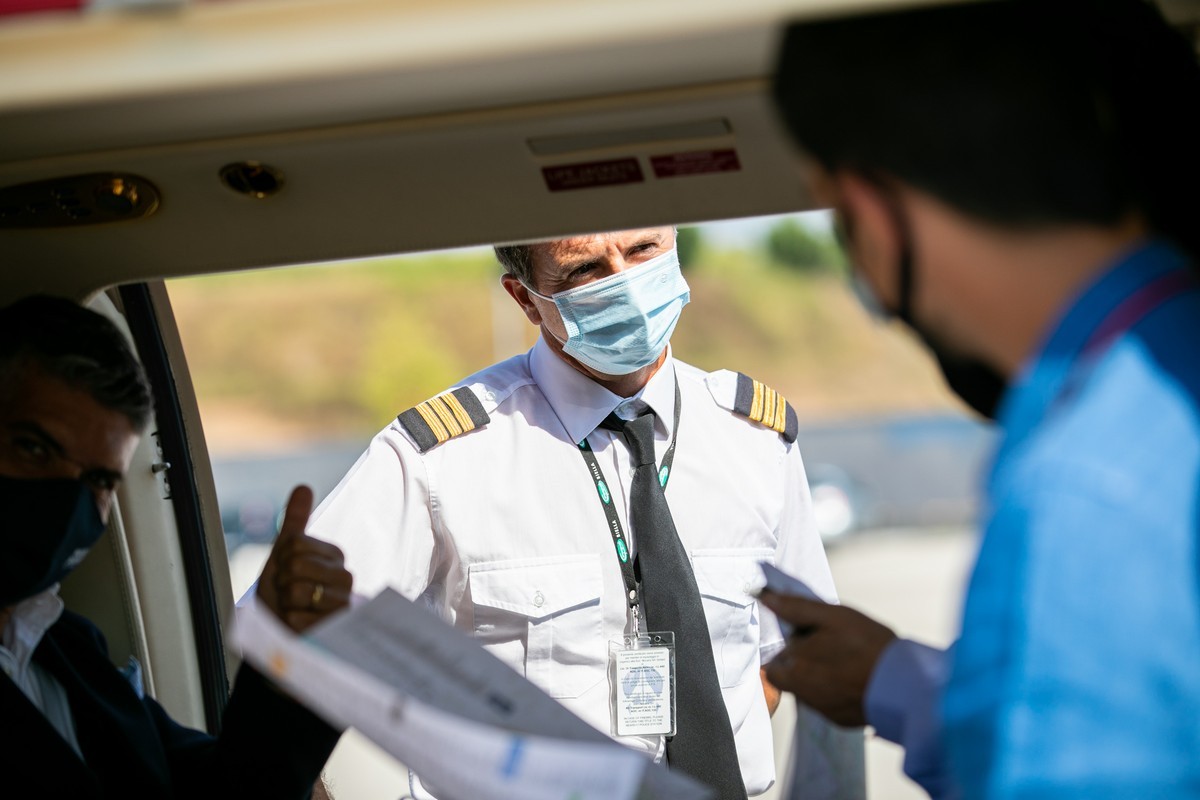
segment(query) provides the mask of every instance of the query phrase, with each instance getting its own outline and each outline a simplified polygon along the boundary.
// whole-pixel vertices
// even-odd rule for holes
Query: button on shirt
[[[705,384],[707,374],[670,357],[636,398],[621,398],[574,370],[541,341],[528,353],[493,366],[459,384],[475,391],[491,417],[489,423],[420,454],[398,422],[383,430],[314,515],[310,532],[341,546],[358,591],[370,597],[386,586],[425,604],[598,729],[611,733],[607,668],[609,645],[630,627],[624,584],[601,502],[577,444],[586,438],[595,452],[633,550],[638,544],[628,525],[632,460],[622,437],[597,427],[611,411],[631,417],[648,407],[655,412],[656,457],[661,460],[673,434],[675,381],[679,381],[682,409],[676,456],[666,494],[681,539],[691,558],[705,610],[720,683],[735,735],[743,776],[750,794],[764,792],[775,780],[770,722],[758,669],[783,646],[778,624],[750,595],[761,583],[760,560],[770,560],[834,600],[833,584],[815,523],[800,452],[776,433],[720,408]],[[623,743],[661,758],[662,737],[621,737]]]

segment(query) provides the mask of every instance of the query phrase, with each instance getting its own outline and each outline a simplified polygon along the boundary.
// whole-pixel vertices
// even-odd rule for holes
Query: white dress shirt
[[[17,604],[14,608],[0,640],[0,669],[14,682],[74,751],[82,757],[75,730],[66,692],[54,677],[31,660],[45,633],[60,617],[65,605],[57,593],[59,587],[56,585]]]
[[[395,421],[381,432],[311,518],[310,534],[341,546],[357,592],[371,596],[387,586],[424,603],[592,725],[612,735],[608,677],[609,644],[630,629],[624,584],[603,507],[577,444],[587,438],[604,473],[627,536],[636,551],[636,538],[628,526],[632,463],[623,437],[596,427],[611,411],[627,418],[647,406],[655,412],[656,453],[660,462],[673,435],[675,383],[678,378],[682,407],[676,452],[666,495],[680,538],[690,555],[705,610],[717,668],[748,793],[761,794],[775,781],[771,728],[758,668],[783,646],[778,624],[752,596],[763,583],[758,563],[764,559],[801,578],[828,600],[835,600],[833,583],[813,515],[800,451],[777,433],[731,412],[733,373],[705,373],[670,357],[639,394],[626,400],[577,372],[540,340],[531,351],[481,371],[460,383],[479,397],[490,422],[420,453],[403,426]],[[619,737],[621,742],[661,759],[662,736]],[[726,408],[716,400],[729,388]]]

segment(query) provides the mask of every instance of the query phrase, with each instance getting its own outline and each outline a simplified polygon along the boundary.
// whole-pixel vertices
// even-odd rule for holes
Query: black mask
[[[926,344],[930,347],[949,388],[965,403],[977,413],[988,420],[995,420],[997,409],[1007,387],[1006,382],[1002,376],[989,366],[981,361],[948,353],[945,349],[936,346],[927,339]]]
[[[877,298],[877,303],[884,312],[900,319],[914,331],[934,356],[949,388],[965,403],[984,418],[994,420],[998,406],[1006,388],[1006,381],[999,373],[981,360],[958,354],[941,344],[938,337],[925,329],[915,318],[912,306],[914,275],[912,239],[906,216],[885,185],[876,184],[888,199],[892,215],[901,234],[901,247],[899,269],[899,307],[895,309],[888,308]],[[835,232],[847,254],[852,231],[848,216],[835,214]]]
[[[43,591],[61,580],[79,563],[105,530],[93,493],[84,482],[72,479],[17,479],[0,476],[0,506],[4,511],[4,519],[0,521],[0,608],[8,607]]]
[[[1006,381],[999,373],[981,360],[960,354],[940,343],[939,338],[917,321],[912,309],[913,261],[911,239],[904,227],[900,268],[900,308],[896,315],[911,328],[924,343],[934,356],[949,388],[965,403],[977,413],[989,420],[995,419],[997,409],[1006,387]]]

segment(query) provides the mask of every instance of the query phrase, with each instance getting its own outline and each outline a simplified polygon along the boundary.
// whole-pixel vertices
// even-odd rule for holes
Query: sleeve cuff
[[[947,670],[946,652],[910,640],[896,639],[884,652],[874,670],[867,688],[865,703],[866,718],[878,735],[892,742],[907,744],[906,739],[923,732],[915,729],[934,723]]]

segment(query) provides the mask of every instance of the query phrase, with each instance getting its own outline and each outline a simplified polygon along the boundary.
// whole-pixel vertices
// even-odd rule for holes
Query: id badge
[[[612,701],[614,730],[617,736],[646,735],[673,736],[676,732],[675,673],[675,644],[673,631],[625,635],[620,642],[610,642],[610,662],[612,670]]]

